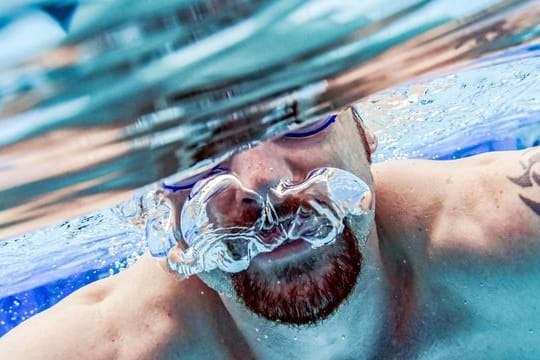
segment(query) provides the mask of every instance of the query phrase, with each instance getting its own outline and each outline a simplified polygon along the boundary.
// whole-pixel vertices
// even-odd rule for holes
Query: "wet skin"
[[[271,296],[271,309],[253,306],[256,299],[250,299],[237,280],[227,274],[216,272],[180,281],[146,255],[128,271],[81,289],[55,307],[31,319],[0,340],[0,358],[109,359],[297,358],[302,359],[423,358],[538,358],[540,290],[540,218],[534,204],[540,201],[538,148],[522,152],[493,153],[457,161],[397,161],[370,166],[367,158],[372,141],[369,132],[363,140],[350,111],[344,111],[335,123],[317,136],[305,139],[278,139],[237,155],[225,165],[239,177],[244,185],[262,192],[283,178],[299,183],[311,169],[325,166],[341,168],[358,176],[374,189],[376,206],[375,221],[365,244],[357,239],[359,224],[351,223],[347,237],[338,241],[338,248],[307,250],[296,244],[274,255],[277,263],[268,263],[268,256],[254,261],[248,280],[270,285],[256,291]],[[308,318],[296,317],[296,324],[268,319],[270,313],[280,317],[273,309],[317,295],[316,288],[323,294],[330,291],[335,308],[326,312],[324,303],[315,303],[315,315]],[[334,273],[329,263],[343,259],[343,250],[359,253],[339,292],[319,279]],[[288,296],[291,288],[300,296]]]

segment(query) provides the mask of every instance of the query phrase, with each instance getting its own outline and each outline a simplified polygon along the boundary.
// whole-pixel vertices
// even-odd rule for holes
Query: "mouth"
[[[297,259],[305,255],[313,250],[310,243],[304,240],[300,239],[294,240],[288,240],[270,252],[260,254],[255,257],[253,261],[270,262],[279,262],[281,261],[286,262]]]
[[[287,265],[296,262],[301,262],[311,257],[316,250],[310,241],[306,240],[302,235],[310,237],[319,237],[322,232],[325,228],[322,223],[312,224],[303,224],[301,231],[303,235],[298,234],[298,230],[293,238],[289,238],[288,234],[295,225],[298,229],[299,225],[291,224],[292,218],[285,222],[282,218],[282,226],[274,227],[265,231],[259,232],[259,236],[262,242],[269,244],[280,244],[270,251],[261,253],[254,257],[252,261],[257,265],[264,267],[274,265]]]

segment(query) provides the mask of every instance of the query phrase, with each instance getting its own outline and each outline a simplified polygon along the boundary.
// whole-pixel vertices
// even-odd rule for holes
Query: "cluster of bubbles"
[[[311,172],[302,183],[293,184],[283,181],[263,194],[244,187],[238,177],[229,173],[212,176],[197,183],[183,206],[180,217],[180,233],[176,226],[174,206],[164,190],[157,190],[147,194],[145,200],[147,208],[146,237],[150,251],[156,257],[166,257],[169,268],[183,277],[218,269],[228,272],[237,272],[247,269],[252,259],[260,253],[269,252],[286,243],[301,239],[307,242],[314,248],[332,244],[344,228],[344,220],[349,217],[360,217],[372,213],[373,195],[367,184],[356,176],[344,170],[333,168],[320,168]],[[233,217],[235,211],[245,214],[243,207],[247,203],[257,216],[246,224]],[[281,206],[292,200],[297,202],[298,206]]]

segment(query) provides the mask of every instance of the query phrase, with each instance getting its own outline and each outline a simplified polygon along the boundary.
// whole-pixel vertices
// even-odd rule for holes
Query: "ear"
[[[353,117],[360,125],[364,133],[367,142],[368,148],[367,150],[371,156],[377,148],[378,144],[378,140],[376,135],[367,127],[359,112],[355,105],[354,105],[350,107]]]
[[[378,139],[376,135],[368,128],[365,126],[363,126],[366,138],[369,147],[368,151],[369,149],[370,154],[374,153],[378,146]]]

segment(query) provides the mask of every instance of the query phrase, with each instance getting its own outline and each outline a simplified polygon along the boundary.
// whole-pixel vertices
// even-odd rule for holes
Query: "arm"
[[[0,339],[0,358],[5,359],[115,359],[114,347],[112,343],[103,340],[102,332],[112,333],[111,323],[104,310],[107,296],[114,287],[114,279],[106,279],[88,286],[78,291],[55,306],[35,316],[23,323]]]
[[[173,338],[180,343],[178,334],[182,331],[182,314],[178,305],[181,298],[183,307],[195,312],[188,304],[195,303],[187,293],[201,294],[200,284],[194,280],[179,283],[174,276],[162,270],[156,262],[146,253],[133,267],[114,276],[88,285],[69,296],[56,305],[26,321],[0,339],[0,359],[52,359],[56,360],[87,359],[91,360],[145,358],[164,352]],[[204,302],[199,300],[198,305]]]
[[[419,253],[433,255],[458,251],[470,256],[483,255],[508,258],[514,256],[522,257],[524,253],[534,257],[540,253],[540,148],[536,147],[522,151],[489,153],[454,161],[430,161],[418,160],[389,162],[374,166],[378,218],[382,226],[385,236],[398,242],[402,248],[412,248],[411,257]]]

